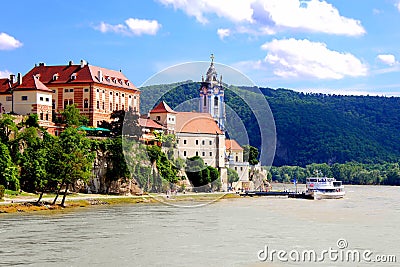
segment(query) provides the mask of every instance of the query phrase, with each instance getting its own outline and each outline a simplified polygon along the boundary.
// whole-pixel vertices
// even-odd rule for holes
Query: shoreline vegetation
[[[27,213],[39,211],[62,211],[71,209],[91,207],[92,206],[108,205],[129,204],[152,203],[161,203],[172,204],[176,202],[185,202],[195,201],[204,202],[225,199],[240,198],[240,196],[234,193],[214,192],[216,193],[191,193],[172,195],[161,194],[131,195],[127,196],[119,195],[84,194],[75,194],[71,197],[70,195],[63,206],[59,203],[52,205],[53,197],[45,196],[43,198],[40,202],[37,202],[38,196],[32,194],[32,196],[23,196],[23,195],[11,198],[5,197],[0,204],[0,217],[2,214],[17,213]]]

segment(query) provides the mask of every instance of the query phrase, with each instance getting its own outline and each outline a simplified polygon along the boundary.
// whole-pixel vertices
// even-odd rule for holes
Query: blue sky
[[[215,53],[215,61],[238,69],[260,86],[276,88],[287,88],[300,91],[349,94],[400,95],[400,32],[397,27],[400,23],[400,0],[331,0],[327,1],[313,0],[196,0],[70,1],[38,1],[17,1],[3,5],[3,11],[0,17],[0,76],[5,77],[12,73],[25,73],[37,63],[44,62],[49,65],[67,64],[70,59],[77,63],[83,58],[91,64],[117,70],[121,69],[134,84],[139,86],[154,74],[171,65],[194,61],[208,61],[210,53]]]

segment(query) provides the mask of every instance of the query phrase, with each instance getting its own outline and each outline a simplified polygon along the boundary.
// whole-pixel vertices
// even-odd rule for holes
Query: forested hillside
[[[311,163],[342,163],[350,161],[355,161],[363,163],[375,163],[395,161],[400,160],[400,98],[390,97],[360,96],[346,96],[315,94],[306,94],[284,89],[259,88],[268,101],[274,116],[277,135],[277,148],[274,165],[292,165],[305,166]],[[161,97],[173,108],[186,100],[198,97],[199,83],[185,82],[170,85],[154,86],[141,88],[142,92],[141,113],[146,113],[157,101]],[[249,134],[251,146],[260,147],[259,131],[250,108],[235,94],[228,89],[226,93],[226,102],[241,118]],[[239,87],[239,90],[246,90],[251,97],[261,97],[253,92],[254,88]]]

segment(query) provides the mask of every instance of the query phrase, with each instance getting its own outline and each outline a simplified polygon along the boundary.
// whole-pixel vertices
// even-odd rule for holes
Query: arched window
[[[89,108],[89,106],[88,99],[84,99],[84,108]]]
[[[214,98],[214,106],[218,106],[218,98],[216,95]]]

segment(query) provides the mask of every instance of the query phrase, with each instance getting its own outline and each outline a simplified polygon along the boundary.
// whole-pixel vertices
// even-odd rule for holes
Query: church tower
[[[222,76],[220,76],[218,80],[218,75],[215,69],[214,62],[214,54],[210,54],[211,62],[210,66],[207,71],[205,79],[203,75],[200,91],[199,111],[203,113],[209,113],[215,120],[222,131],[225,131],[225,111],[224,94],[224,90],[222,82]]]

